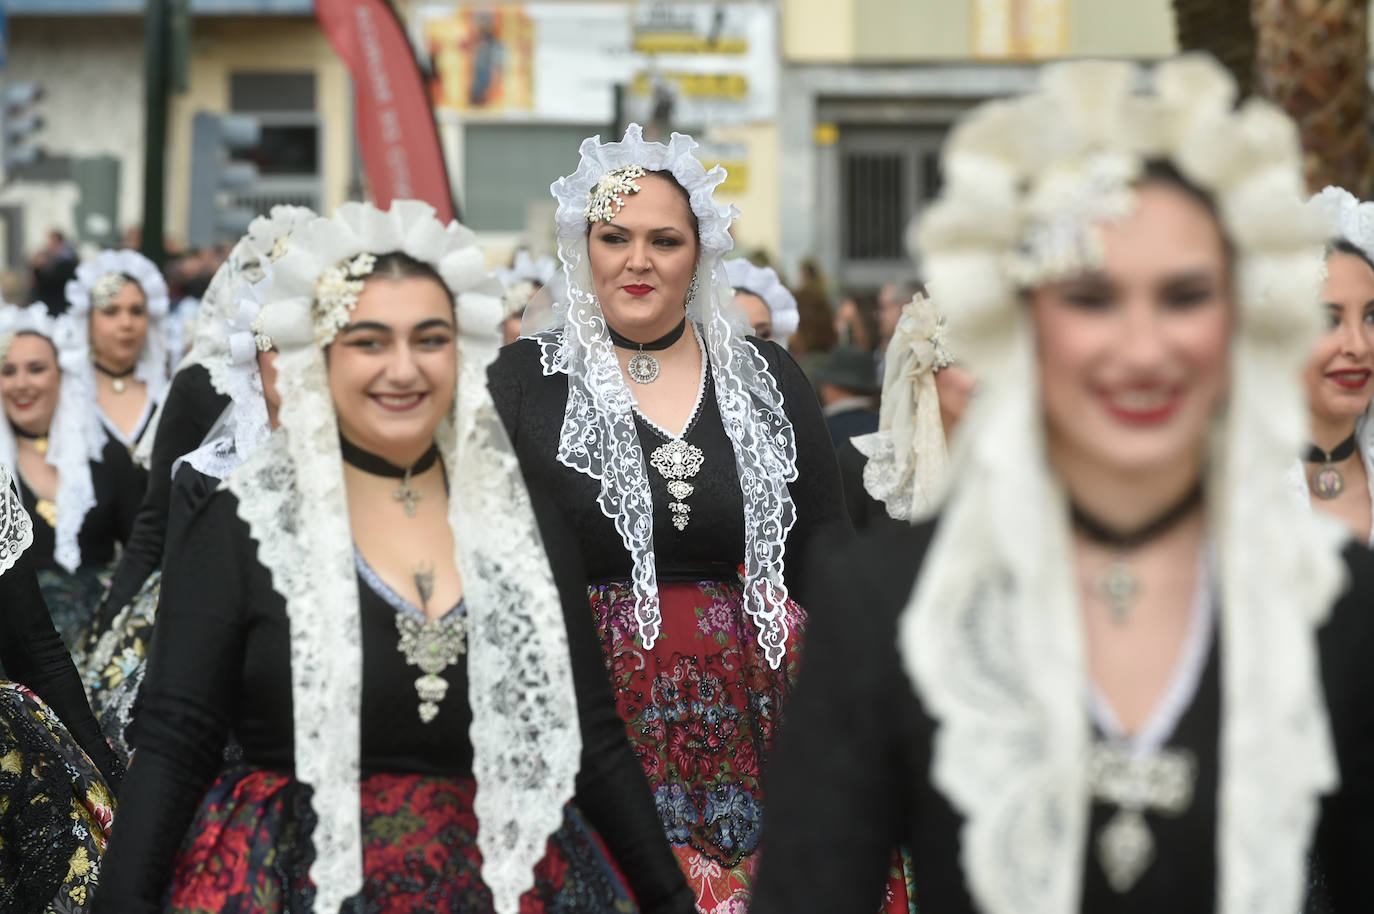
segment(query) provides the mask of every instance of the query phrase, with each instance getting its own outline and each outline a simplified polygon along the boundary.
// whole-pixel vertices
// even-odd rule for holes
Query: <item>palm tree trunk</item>
[[[1363,199],[1370,191],[1374,172],[1374,157],[1371,153],[1368,18],[1367,0],[1252,0],[1252,19],[1257,37],[1254,90],[1280,104],[1298,123],[1304,151],[1304,166],[1310,190],[1315,191],[1329,184],[1342,186]]]
[[[1251,16],[1251,0],[1173,0],[1177,38],[1180,49],[1187,51],[1202,50],[1210,53],[1232,72],[1244,96],[1252,91],[1255,66],[1256,35]]]

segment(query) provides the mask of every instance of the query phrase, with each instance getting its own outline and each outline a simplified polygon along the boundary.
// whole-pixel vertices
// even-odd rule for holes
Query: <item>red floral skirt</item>
[[[177,859],[167,910],[181,914],[294,914],[311,910],[315,892],[307,874],[314,855],[310,836],[315,824],[308,787],[283,774],[241,764],[227,767],[206,794]],[[449,914],[492,914],[491,892],[481,879],[473,780],[410,775],[373,775],[361,783],[364,888],[343,906],[351,914],[408,914],[422,911]],[[533,887],[520,898],[520,914],[633,914],[638,910],[629,891],[598,838],[573,806],[567,807],[562,827],[550,838],[547,854],[534,869]]]
[[[662,629],[652,651],[643,649],[635,619],[633,590],[624,582],[589,587],[589,595],[618,707],[635,753],[644,767],[664,830],[704,914],[744,914],[750,898],[763,822],[762,778],[766,760],[799,669],[806,614],[794,601],[786,603],[787,645],[783,662],[777,670],[768,664],[757,641],[757,628],[744,612],[742,585],[738,581],[660,582]],[[895,854],[884,910],[890,914],[909,914],[908,868]]]

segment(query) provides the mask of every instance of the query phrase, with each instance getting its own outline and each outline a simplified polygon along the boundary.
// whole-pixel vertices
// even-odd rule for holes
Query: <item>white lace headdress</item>
[[[516,253],[511,266],[492,269],[490,274],[500,282],[503,289],[503,305],[505,316],[510,317],[521,313],[538,290],[548,285],[558,271],[557,261],[545,255],[534,259],[525,248]]]
[[[435,268],[455,297],[460,369],[453,412],[441,424],[435,437],[451,481],[449,519],[468,612],[468,677],[481,870],[500,914],[514,914],[573,792],[581,745],[563,613],[519,468],[487,390],[485,370],[499,344],[500,303],[494,285],[484,282],[483,257],[472,232],[455,222],[444,227],[424,203],[397,200],[387,212],[365,204],[344,204],[333,219],[317,219],[297,231],[265,281],[262,329],[276,345],[281,427],[227,479],[277,589],[285,597],[291,632],[292,682],[297,776],[314,787],[317,911],[333,911],[363,884],[359,805],[361,644],[355,567],[337,425],[320,338],[332,338],[349,305],[320,284],[323,277],[367,255],[402,252]]]
[[[148,316],[147,336],[135,367],[134,378],[146,383],[149,401],[157,403],[168,380],[168,360],[163,322],[169,311],[168,289],[162,274],[151,260],[132,250],[103,250],[94,258],[79,265],[74,278],[66,284],[65,293],[71,308],[65,313],[72,317],[72,334],[66,345],[84,350],[84,371],[91,376],[94,390],[94,368],[90,351],[89,320],[92,307],[102,307],[105,299],[118,292],[125,276],[132,277],[145,296]]]
[[[1066,496],[1047,465],[1031,327],[1020,289],[1098,264],[1100,221],[1129,213],[1133,178],[1148,160],[1167,159],[1187,179],[1210,193],[1232,248],[1236,319],[1230,351],[1230,389],[1209,450],[1206,500],[1209,534],[1217,554],[1221,687],[1216,910],[1225,914],[1286,914],[1299,908],[1305,892],[1306,854],[1321,795],[1338,779],[1318,670],[1315,632],[1343,585],[1339,525],[1298,508],[1283,492],[1282,473],[1306,436],[1307,414],[1298,378],[1318,329],[1317,292],[1323,234],[1303,208],[1299,143],[1292,123],[1274,107],[1256,99],[1234,109],[1235,83],[1210,57],[1186,56],[1155,68],[1152,92],[1135,93],[1143,74],[1128,63],[1082,62],[1047,67],[1039,92],[982,106],[954,130],[943,155],[945,187],[913,235],[931,284],[980,388],[956,440],[948,499],[899,633],[899,649],[925,704],[939,722],[930,777],[964,818],[961,863],[976,905],[992,914],[1065,914],[1079,909],[1090,800],[1086,762],[1092,736],[1085,700],[1088,679],[1074,574]]]
[[[795,296],[783,283],[773,268],[758,266],[744,258],[733,258],[724,261],[727,282],[732,286],[735,292],[747,292],[761,298],[769,309],[774,337],[780,341],[785,340],[795,332],[799,324],[799,313]]]
[[[267,265],[280,256],[292,231],[318,216],[305,207],[278,205],[272,208],[269,215],[256,217],[250,224],[248,233],[235,244],[226,260],[214,274],[203,298],[196,316],[192,347],[176,366],[176,371],[198,364],[205,367],[215,390],[236,400],[237,383],[233,376],[234,359],[229,347],[227,328],[234,320],[240,306],[238,295],[242,285],[261,281]],[[146,465],[151,457],[151,451],[161,419],[160,404],[136,452],[138,459]],[[262,437],[266,436],[265,413]]]
[[[852,443],[867,459],[862,477],[868,494],[885,505],[888,515],[897,520],[915,521],[923,519],[938,507],[947,469],[946,437],[934,375],[954,361],[947,346],[944,320],[929,299],[918,293],[904,308],[886,352],[878,432],[852,438]]]
[[[744,608],[759,630],[758,641],[770,665],[779,666],[784,655],[787,632],[783,606],[788,594],[783,578],[784,543],[796,515],[787,484],[797,477],[795,439],[780,393],[762,355],[744,338],[745,328],[721,261],[734,245],[728,229],[738,213],[733,206],[716,206],[712,193],[727,177],[719,165],[707,171],[693,153],[697,145],[690,137],[674,132],[667,145],[643,140],[641,127],[632,123],[621,142],[602,144],[594,137],[582,141],[577,171],[553,183],[560,254],[567,286],[565,297],[554,306],[554,328],[538,334],[544,374],[568,374],[569,391],[557,457],[562,464],[600,481],[599,507],[613,522],[633,562],[632,581],[640,639],[650,649],[660,633],[661,617],[654,557],[652,495],[633,414],[635,400],[620,371],[592,279],[586,238],[592,191],[616,170],[637,166],[647,172],[668,171],[687,192],[698,226],[697,294],[687,303],[687,313],[703,339],[724,427],[732,443],[745,505],[745,567]]]
[[[63,343],[74,334],[73,321],[65,316],[54,320],[49,314],[45,304],[37,303],[24,307],[6,305],[0,308],[0,361],[5,356],[15,336],[21,333],[34,333],[52,341],[58,354],[58,366],[62,373],[57,405],[49,427],[46,462],[58,470],[54,558],[65,570],[74,571],[82,564],[78,536],[86,516],[96,502],[89,461],[101,459],[106,438],[103,426],[90,404],[94,402],[93,378],[81,370],[83,355],[78,347]],[[0,462],[16,471],[16,442],[10,422],[0,422]]]

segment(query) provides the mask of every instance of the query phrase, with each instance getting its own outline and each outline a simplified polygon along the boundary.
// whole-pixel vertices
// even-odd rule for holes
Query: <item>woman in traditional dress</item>
[[[499,300],[484,284],[481,253],[470,230],[439,224],[428,205],[402,200],[385,212],[357,203],[299,229],[267,279],[263,330],[276,345],[281,426],[203,504],[170,548],[139,725],[139,741],[97,903],[100,911],[313,911],[571,912],[691,910],[691,896],[659,832],[643,776],[630,753],[606,686],[572,545],[550,516],[537,521],[482,375],[498,344]],[[221,762],[230,732],[242,747],[242,762]]]
[[[241,311],[241,290],[262,279],[265,269],[293,229],[316,217],[309,209],[279,205],[266,217],[258,217],[213,278],[200,311],[194,346],[177,370],[138,450],[149,455],[149,481],[129,541],[113,575],[111,586],[82,641],[81,669],[95,709],[106,733],[118,748],[127,749],[124,744],[157,604],[171,509],[173,468],[177,461],[215,440],[233,439],[237,427],[242,457],[269,435],[251,332]],[[227,467],[221,460],[217,477],[227,476]]]
[[[1374,559],[1337,523],[1294,502],[1282,477],[1307,432],[1299,374],[1316,336],[1322,229],[1304,208],[1299,141],[1291,121],[1262,100],[1234,107],[1235,83],[1211,58],[1192,55],[1159,66],[1149,93],[1135,65],[1086,61],[1048,68],[1040,92],[983,106],[955,130],[943,154],[944,189],[919,226],[919,257],[980,387],[955,443],[949,492],[936,522],[882,530],[827,562],[808,657],[771,780],[764,857],[752,914],[861,911],[880,894],[886,847],[898,840],[911,844],[922,909],[943,912],[1203,911],[1293,914],[1310,892],[1341,911],[1373,911],[1374,798],[1374,665]]]
[[[835,460],[815,394],[794,362],[779,345],[747,338],[720,260],[733,244],[728,230],[736,214],[711,199],[725,172],[700,165],[691,138],[675,134],[667,145],[645,141],[634,124],[619,143],[583,142],[579,168],[553,185],[567,294],[556,312],[557,326],[507,346],[490,372],[492,392],[532,489],[550,499],[570,520],[583,546],[591,607],[625,727],[654,791],[660,818],[704,911],[736,911],[747,901],[762,820],[761,774],[798,667],[805,613],[792,598],[789,558],[824,529],[848,530]]]
[[[168,365],[162,322],[168,311],[169,301],[166,282],[154,263],[133,250],[106,250],[80,265],[65,289],[70,308],[66,315],[62,350],[72,352],[72,371],[83,374],[95,398],[90,405],[109,434],[132,452],[141,439],[167,385]]]
[[[107,582],[117,543],[128,542],[143,484],[125,447],[108,436],[91,406],[91,390],[70,353],[60,358],[55,342],[63,334],[42,303],[26,307],[0,307],[0,394],[7,420],[0,424],[0,462],[10,468],[19,485],[25,508],[33,516],[35,543],[30,553],[48,606],[65,643],[71,647],[94,612]]]
[[[1288,476],[1296,495],[1303,501],[1342,520],[1357,538],[1374,546],[1374,423],[1367,421],[1374,390],[1374,203],[1362,203],[1344,189],[1328,187],[1312,199],[1312,206],[1322,215],[1329,237],[1321,299],[1329,327],[1315,345],[1305,375],[1312,436],[1300,463],[1296,461]]]
[[[35,533],[6,466],[0,463],[0,660],[9,678],[0,682],[0,857],[0,910],[21,914],[86,914],[111,823],[112,793],[118,786],[124,769],[101,737],[70,657],[54,627],[38,586],[30,553]]]
[[[800,319],[795,296],[786,287],[772,268],[758,266],[743,258],[736,258],[723,261],[727,280],[734,291],[735,303],[745,315],[755,337],[764,341],[776,339],[784,344],[797,329]]]

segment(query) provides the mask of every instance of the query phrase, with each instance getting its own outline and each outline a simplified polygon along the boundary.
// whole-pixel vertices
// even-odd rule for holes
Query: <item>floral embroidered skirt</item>
[[[659,582],[662,629],[652,651],[643,649],[634,615],[634,595],[628,583],[594,585],[588,591],[618,707],[636,755],[643,764],[665,832],[704,914],[745,914],[750,896],[762,828],[763,806],[762,780],[766,760],[800,666],[806,612],[793,601],[786,604],[787,649],[780,669],[770,668],[757,642],[757,629],[744,613],[742,585],[737,581]],[[895,856],[884,910],[893,914],[909,914],[908,866]]]
[[[294,914],[311,911],[315,892],[307,874],[314,855],[311,836],[316,820],[310,805],[311,790],[287,775],[239,763],[227,766],[205,795],[177,859],[166,911],[181,914]],[[361,783],[364,886],[342,909],[349,914],[492,914],[491,893],[481,879],[473,780],[413,775],[373,775]],[[623,879],[610,860],[603,845],[574,807],[568,806],[561,828],[551,836],[546,855],[534,869],[533,887],[520,898],[520,914],[635,914],[638,910]]]
[[[100,774],[57,717],[35,694],[17,683],[0,682],[0,911],[81,914],[89,910],[112,820],[113,802]]]
[[[93,618],[112,577],[113,563],[104,565],[85,565],[72,572],[61,569],[42,569],[37,572],[38,584],[58,632],[69,651],[78,652],[80,639]]]
[[[93,710],[104,734],[122,760],[127,763],[132,752],[127,740],[127,729],[132,721],[134,705],[146,671],[146,659],[160,594],[161,570],[156,570],[149,577],[131,603],[121,609],[111,621],[101,626],[99,618],[82,634],[77,664]]]

